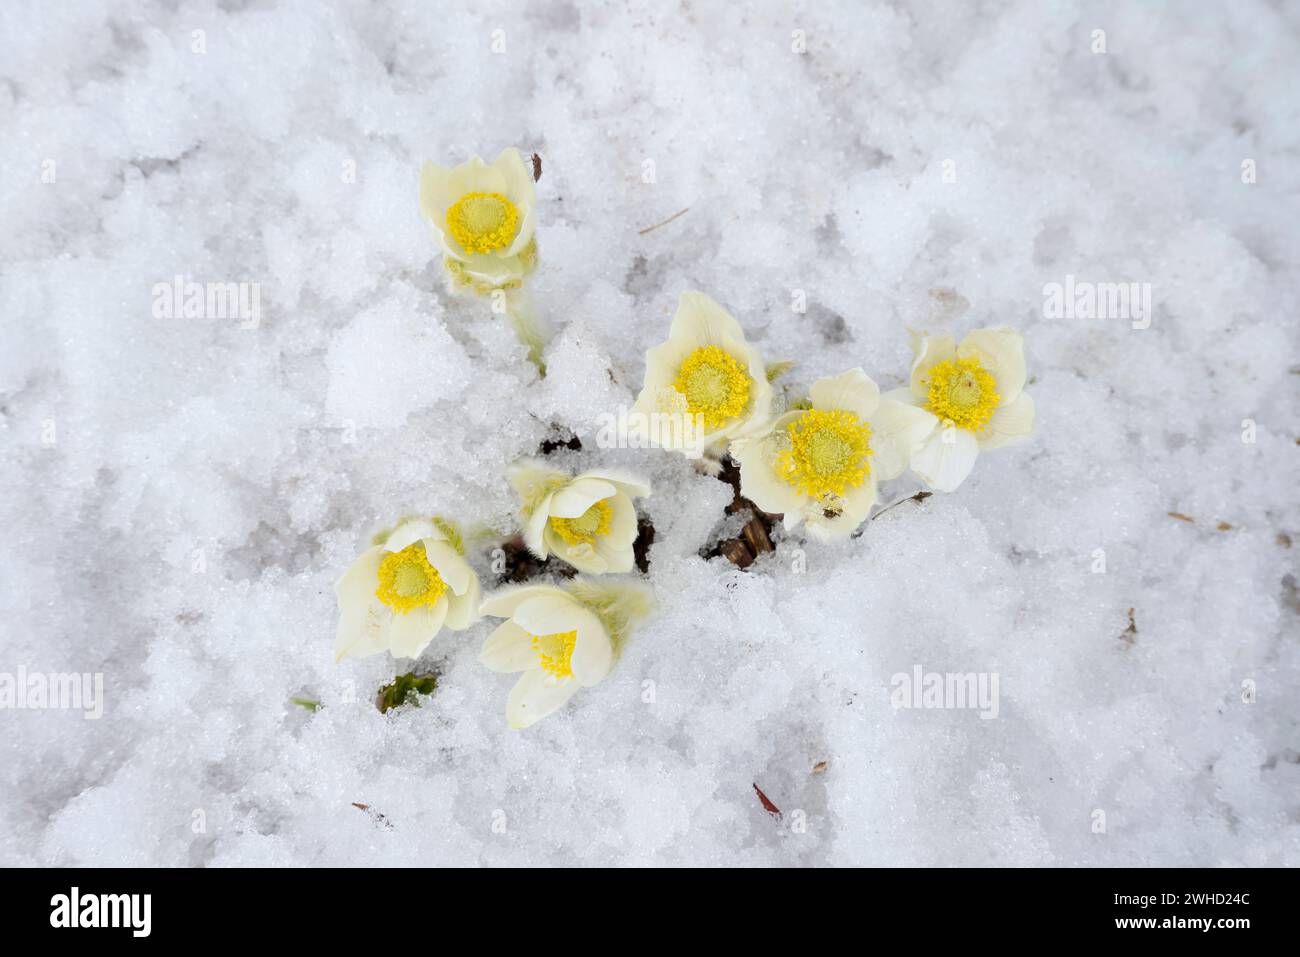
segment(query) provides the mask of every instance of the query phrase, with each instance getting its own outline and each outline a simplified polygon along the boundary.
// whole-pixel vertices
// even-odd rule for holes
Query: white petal
[[[597,575],[606,573],[609,569],[604,557],[600,554],[594,544],[586,543],[569,544],[557,536],[553,536],[548,532],[550,546],[553,554],[582,572]]]
[[[1022,391],[1013,403],[1000,405],[995,411],[982,434],[978,436],[981,450],[995,449],[1009,442],[1027,437],[1033,431],[1036,415],[1035,405],[1029,394]]]
[[[873,433],[870,442],[873,452],[871,462],[872,472],[878,480],[891,480],[905,471],[913,454],[940,423],[936,416],[906,400],[913,399],[908,389],[898,389],[885,394],[869,421]]]
[[[389,631],[389,649],[394,657],[417,658],[433,639],[441,628],[447,615],[448,603],[445,596],[431,606],[423,606],[416,608],[405,614],[394,613]]]
[[[535,205],[535,181],[532,174],[531,162],[526,161],[518,149],[511,147],[502,151],[490,166],[502,174],[505,185],[501,192],[509,198],[515,205]]]
[[[1020,395],[1026,380],[1026,366],[1024,357],[1023,338],[1020,333],[1007,327],[977,329],[966,336],[956,351],[959,358],[976,358],[993,376],[996,381],[1001,404],[1006,405],[1015,401]]]
[[[979,451],[978,443],[972,433],[955,427],[947,428],[939,427],[911,456],[911,469],[931,487],[942,492],[953,492],[969,475]]]
[[[598,537],[594,544],[596,556],[600,563],[601,569],[600,573],[623,573],[631,571],[635,563],[635,554],[631,543],[622,543],[615,541],[608,537]]]
[[[869,419],[879,403],[880,391],[876,383],[868,377],[859,366],[837,376],[818,380],[810,388],[810,395],[814,408],[821,410],[833,410],[840,409],[852,412],[865,421]]]
[[[479,619],[480,587],[477,576],[471,571],[469,586],[464,594],[458,595],[453,592],[448,595],[448,611],[445,625],[454,630],[463,630],[471,625]]]
[[[553,495],[548,494],[538,505],[531,515],[526,520],[522,533],[525,544],[529,551],[543,560],[548,557],[547,523],[549,518]]]
[[[638,522],[635,507],[627,496],[621,493],[613,496],[607,500],[611,508],[610,530],[607,535],[598,537],[598,541],[603,541],[614,545],[630,547],[638,536]]]
[[[522,671],[537,663],[537,654],[532,648],[530,635],[511,620],[507,620],[497,627],[486,640],[479,656],[479,661],[493,671],[503,673],[514,673]]]
[[[366,657],[385,651],[388,646],[388,633],[392,615],[391,610],[376,599],[372,599],[359,616],[353,617],[341,616],[336,633],[334,651],[336,663],[348,657]]]
[[[638,476],[611,469],[597,469],[584,472],[576,478],[593,478],[602,480],[614,485],[625,495],[634,498],[643,498],[651,496],[651,487],[648,481]]]
[[[388,552],[399,552],[420,539],[431,539],[437,541],[445,541],[445,536],[430,519],[417,518],[405,521],[396,526],[382,545]]]
[[[451,170],[433,163],[426,161],[421,168],[419,191],[420,208],[425,217],[440,233],[446,229],[446,211],[457,199],[451,195]]]
[[[570,667],[577,682],[584,686],[593,686],[609,674],[613,663],[613,646],[607,633],[597,617],[590,611],[580,608],[573,620],[572,630],[577,630],[575,645],[570,661]]]
[[[540,668],[531,668],[526,670],[510,692],[506,710],[508,723],[512,729],[523,729],[528,727],[562,707],[581,686],[574,678],[556,680]]]
[[[608,482],[592,478],[578,478],[553,495],[548,511],[552,517],[575,518],[582,516],[586,512],[598,501],[609,498],[617,493],[616,487]]]
[[[948,334],[923,337],[918,344],[917,354],[910,373],[910,390],[915,397],[922,399],[928,397],[929,383],[929,371],[936,363],[953,360],[956,356],[956,346],[954,338]]]
[[[808,536],[823,543],[848,538],[868,516],[877,499],[877,484],[872,477],[868,477],[861,485],[847,490],[842,502],[842,512],[830,519],[820,510],[807,518],[806,527]]]
[[[760,438],[748,439],[733,445],[731,451],[740,466],[741,494],[752,501],[762,512],[790,515],[798,512],[808,499],[777,474],[774,468],[780,438],[788,424],[799,416],[800,412],[786,413],[776,421],[771,432]],[[788,522],[786,527],[795,527]]]
[[[470,581],[474,576],[474,572],[460,554],[450,544],[425,538],[424,543],[427,558],[449,588],[458,595],[462,595],[468,590]]]
[[[529,585],[508,587],[497,591],[486,597],[480,604],[480,610],[483,615],[501,618],[511,617],[519,606],[527,600],[551,595],[558,595],[567,600],[569,595],[553,585]]]
[[[528,597],[516,606],[511,616],[514,621],[532,634],[539,636],[566,632],[574,629],[577,615],[585,610],[573,598],[561,589],[555,588],[543,594]]]
[[[698,346],[721,345],[729,341],[745,343],[745,336],[737,320],[713,299],[701,292],[689,291],[681,294],[670,329],[670,338],[683,338],[693,342]]]

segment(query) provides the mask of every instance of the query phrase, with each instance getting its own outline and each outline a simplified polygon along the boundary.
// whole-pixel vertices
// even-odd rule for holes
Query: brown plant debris
[[[1195,524],[1195,519],[1185,514],[1173,511],[1168,511],[1167,515],[1178,520],[1191,524]]]
[[[829,766],[829,762],[825,760],[817,762],[813,767],[811,773],[814,774],[820,774],[825,772]]]
[[[753,502],[742,495],[740,489],[740,470],[738,465],[729,455],[722,463],[716,477],[733,488],[733,500],[726,506],[725,513],[732,514],[746,509],[752,515],[736,537],[722,541],[704,554],[708,558],[720,555],[740,568],[747,568],[762,554],[774,551],[771,535],[772,526],[781,516],[763,512]]]
[[[758,786],[755,782],[753,787],[757,795],[764,810],[775,817],[779,818],[783,815],[780,810],[766,795]]]
[[[378,825],[383,827],[388,830],[393,830],[393,825],[383,814],[373,809],[367,804],[356,802],[352,802],[352,806],[364,812]]]
[[[531,158],[534,180],[535,182],[539,181],[542,174],[542,160],[539,153],[533,153]]]
[[[1127,611],[1128,620],[1128,624],[1125,630],[1120,634],[1119,639],[1125,642],[1127,646],[1131,647],[1136,641],[1138,632],[1135,621],[1135,609],[1131,607]]]
[[[654,225],[645,228],[638,231],[638,235],[645,235],[652,231],[670,223],[679,218],[689,211],[689,206],[674,214],[667,219]]]

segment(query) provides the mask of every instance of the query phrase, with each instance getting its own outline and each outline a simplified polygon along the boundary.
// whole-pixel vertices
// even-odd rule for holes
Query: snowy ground
[[[0,284],[5,332],[0,358],[1,671],[103,673],[103,718],[65,709],[0,711],[0,864],[1300,864],[1300,746],[1295,566],[1297,233],[1300,201],[1300,7],[1268,2],[1185,4],[521,3],[124,2],[7,2],[0,11]],[[679,291],[708,291],[737,316],[769,360],[794,359],[791,387],[860,364],[886,388],[902,383],[910,356],[906,331],[1008,323],[1024,329],[1040,429],[1029,443],[985,456],[957,493],[899,507],[841,546],[787,540],[748,571],[701,557],[729,490],[669,453],[595,449],[596,417],[632,402],[648,347],[663,339]],[[423,706],[379,714],[372,695],[400,669],[386,656],[333,665],[334,582],[376,525],[417,510],[511,532],[506,465],[566,428],[587,444],[552,461],[640,469],[655,482],[650,581],[660,604],[608,680],[526,733],[504,726],[509,679],[475,661],[490,624],[437,638],[419,665],[442,676]],[[541,153],[538,306],[556,332],[543,382],[483,304],[450,300],[416,198],[418,167],[512,146]],[[260,284],[261,320],[154,318],[152,288],[175,277]],[[998,675],[999,711],[893,709],[890,676],[915,669]],[[1043,285],[1076,280],[1151,283],[1153,320],[1044,318]],[[471,552],[487,585],[491,541]],[[918,487],[903,479],[882,490],[889,501]],[[762,808],[755,784],[784,812],[778,821]]]

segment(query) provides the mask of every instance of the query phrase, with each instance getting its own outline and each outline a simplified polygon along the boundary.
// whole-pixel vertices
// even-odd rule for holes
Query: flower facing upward
[[[932,426],[931,418],[919,409],[880,396],[877,385],[858,367],[838,376],[817,381],[810,389],[810,408],[793,410],[777,418],[767,433],[733,442],[731,451],[741,466],[741,492],[763,511],[783,514],[785,527],[792,529],[806,523],[809,535],[822,541],[849,536],[865,519],[876,499],[877,480],[896,478],[906,467],[910,453]]]
[[[630,571],[634,562],[633,545],[638,533],[636,512],[631,499],[650,496],[650,487],[642,479],[609,470],[589,471],[573,477],[535,461],[525,461],[511,468],[510,479],[522,502],[524,540],[529,550],[543,560],[554,554],[580,571],[592,574]]]
[[[457,284],[481,293],[516,287],[536,265],[535,222],[535,189],[533,177],[518,150],[505,149],[490,165],[475,155],[467,162],[450,169],[426,161],[420,175],[420,209],[439,237],[448,273]]]
[[[666,341],[647,352],[644,384],[632,410],[640,423],[658,416],[680,421],[685,427],[654,427],[654,442],[696,458],[709,448],[720,448],[727,439],[761,428],[769,418],[772,392],[761,354],[747,342],[739,323],[712,299],[700,292],[683,292]]]
[[[348,657],[364,657],[388,650],[396,657],[416,658],[444,625],[454,630],[466,629],[478,616],[479,583],[473,571],[460,554],[446,523],[425,519],[407,519],[355,560],[335,587],[341,613],[335,641],[335,661]]]
[[[1022,335],[1008,327],[975,329],[958,346],[950,335],[920,337],[917,341],[909,388],[891,391],[887,396],[920,408],[929,414],[931,429],[912,457],[911,469],[931,487],[946,492],[955,490],[969,474],[979,453],[1031,435],[1035,420],[1035,405],[1024,389],[1026,373]]]
[[[509,695],[506,711],[510,727],[524,729],[559,709],[581,688],[597,684],[611,671],[620,645],[635,621],[649,611],[649,595],[637,586],[599,585],[578,580],[564,588],[544,584],[507,589],[488,597],[481,606],[485,615],[507,619],[486,639],[479,660],[493,671],[522,674]]]

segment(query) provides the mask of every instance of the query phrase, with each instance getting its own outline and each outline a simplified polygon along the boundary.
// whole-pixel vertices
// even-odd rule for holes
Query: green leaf
[[[383,713],[407,703],[408,696],[413,693],[418,696],[432,694],[436,687],[436,676],[432,674],[418,675],[413,672],[396,677],[391,683],[380,688],[376,703],[379,710]],[[418,706],[418,700],[412,698],[411,703]]]

